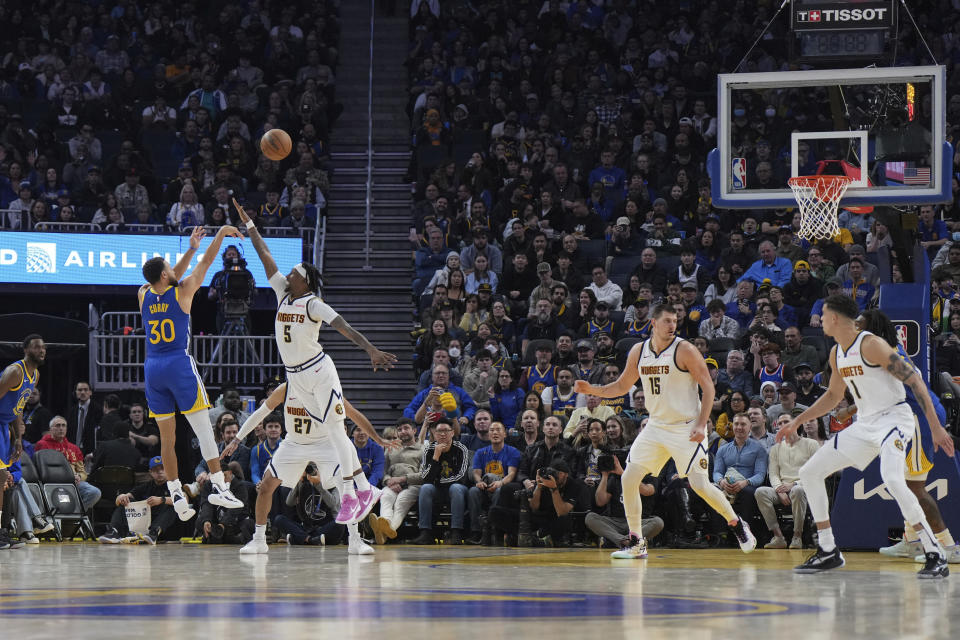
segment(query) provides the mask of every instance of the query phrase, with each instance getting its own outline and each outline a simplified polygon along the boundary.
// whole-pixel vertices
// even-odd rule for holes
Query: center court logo
[[[57,261],[56,257],[57,251],[57,245],[52,243],[26,242],[27,251],[26,268],[27,273],[56,273],[56,269]]]

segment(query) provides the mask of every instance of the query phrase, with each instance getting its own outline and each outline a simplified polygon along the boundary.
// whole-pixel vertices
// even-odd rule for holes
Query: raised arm
[[[929,390],[911,361],[899,353],[883,340],[878,337],[870,335],[862,342],[861,351],[864,358],[870,362],[885,366],[888,372],[910,388],[921,407],[930,426],[936,451],[941,448],[953,458],[954,452],[953,440],[941,424],[930,396]]]
[[[177,281],[180,281],[184,276],[196,252],[199,248],[200,242],[206,234],[205,229],[201,226],[194,227],[189,242],[189,246],[187,250],[181,257],[173,267],[173,270]]]
[[[208,270],[218,256],[223,240],[228,235],[242,240],[244,238],[234,226],[226,225],[220,229],[194,269],[182,282],[180,286],[185,299],[192,299],[193,295],[202,284]]]
[[[777,431],[775,440],[780,443],[791,429],[797,431],[807,421],[818,418],[830,412],[839,402],[843,398],[846,387],[842,377],[836,369],[836,355],[837,345],[830,350],[829,362],[832,372],[827,390],[814,404],[797,416],[784,428]]]
[[[642,346],[641,342],[632,347],[629,353],[625,367],[618,379],[612,383],[600,386],[592,385],[584,380],[577,380],[574,384],[574,392],[583,393],[597,396],[603,398],[613,398],[627,394],[634,385],[639,377],[638,363]]]
[[[246,227],[250,238],[263,266],[268,279],[272,277],[278,270],[266,244],[257,228],[235,198],[232,201],[240,219]]]

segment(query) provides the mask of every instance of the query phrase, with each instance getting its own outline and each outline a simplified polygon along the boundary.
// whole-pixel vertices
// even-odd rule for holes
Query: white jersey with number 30
[[[865,337],[875,335],[867,331],[861,331],[845,352],[838,343],[836,350],[836,371],[842,377],[859,410],[859,420],[871,415],[887,411],[894,406],[905,401],[905,389],[903,383],[888,372],[884,363],[868,364],[864,359],[862,353],[862,344]]]
[[[675,337],[672,343],[658,354],[652,348],[652,338],[643,341],[638,366],[639,375],[644,390],[645,406],[649,410],[651,423],[659,425],[680,425],[690,422],[699,416],[701,408],[698,384],[689,372],[682,369],[677,365],[676,354],[682,339]]]
[[[278,272],[271,277],[270,283],[278,298],[278,307],[275,319],[275,335],[281,358],[285,366],[294,367],[310,361],[322,354],[323,350],[319,340],[319,331],[324,321],[330,323],[339,315],[312,292],[298,298],[292,298],[287,291],[287,279]]]

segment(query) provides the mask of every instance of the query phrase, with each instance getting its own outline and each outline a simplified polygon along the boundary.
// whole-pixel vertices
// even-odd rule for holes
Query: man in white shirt
[[[776,505],[790,506],[793,516],[794,530],[789,549],[803,549],[802,534],[807,508],[807,500],[805,492],[799,483],[799,469],[819,448],[817,441],[810,438],[801,438],[797,432],[793,430],[784,441],[776,444],[770,449],[768,461],[768,473],[771,487],[758,487],[755,493],[757,504],[768,528],[773,534],[773,539],[764,547],[768,549],[778,549],[787,548],[787,543],[778,522],[775,509]],[[790,423],[792,418],[789,413],[783,413],[777,420],[778,429]]]
[[[595,265],[592,270],[592,283],[587,287],[594,292],[598,300],[606,302],[612,309],[617,311],[621,310],[623,294],[621,287],[608,280],[605,268],[600,265]]]

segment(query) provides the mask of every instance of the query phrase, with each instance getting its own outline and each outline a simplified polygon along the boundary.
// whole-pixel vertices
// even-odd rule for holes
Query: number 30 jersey
[[[146,288],[141,301],[141,310],[143,325],[146,337],[146,358],[189,353],[190,317],[179,305],[179,286],[169,286],[161,292],[156,292],[153,287]]]
[[[282,361],[286,367],[296,367],[317,359],[324,353],[319,340],[319,330],[324,322],[329,324],[339,315],[312,292],[298,298],[292,298],[288,292],[286,278],[278,272],[269,281],[278,298],[278,307],[275,320],[275,330],[276,340]]]
[[[638,367],[639,374],[644,392],[645,406],[649,410],[651,423],[659,425],[679,425],[690,422],[699,416],[701,406],[698,385],[690,373],[680,368],[676,362],[676,353],[682,339],[675,337],[672,343],[660,353],[653,351],[652,338],[645,340],[642,344]]]

